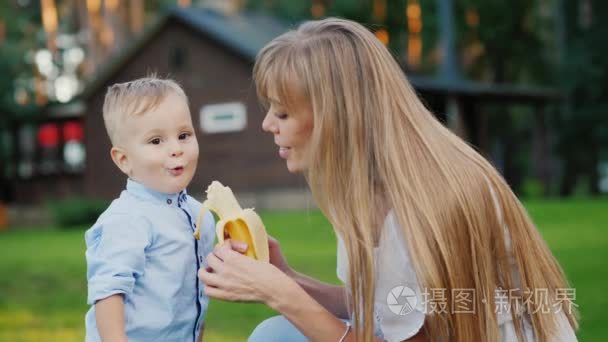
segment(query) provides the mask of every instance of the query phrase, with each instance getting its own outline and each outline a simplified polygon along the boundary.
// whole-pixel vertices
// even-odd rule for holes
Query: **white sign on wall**
[[[247,124],[247,116],[245,104],[238,102],[234,102],[232,103],[215,104],[203,106],[200,111],[200,123],[202,131],[209,134],[241,131],[245,129]]]

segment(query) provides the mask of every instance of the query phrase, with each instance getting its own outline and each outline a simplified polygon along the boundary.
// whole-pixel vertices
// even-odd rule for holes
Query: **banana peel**
[[[252,209],[242,209],[235,197],[231,189],[217,181],[213,181],[206,190],[207,198],[202,204],[203,209],[209,210],[218,216],[219,220],[216,224],[216,233],[219,244],[223,243],[225,239],[229,239],[241,241],[247,243],[248,247],[245,255],[258,260],[269,262],[269,256],[268,237],[263,222],[257,213]],[[201,210],[197,222],[196,230],[194,233],[195,239],[200,239],[200,232],[201,222],[204,210]]]

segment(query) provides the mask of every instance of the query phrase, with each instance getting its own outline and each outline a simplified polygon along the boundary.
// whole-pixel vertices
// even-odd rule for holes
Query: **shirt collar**
[[[129,178],[127,182],[126,188],[129,193],[141,199],[146,201],[150,201],[158,204],[176,207],[181,207],[183,203],[185,203],[187,198],[187,194],[185,189],[177,193],[162,193],[151,189],[140,183]]]

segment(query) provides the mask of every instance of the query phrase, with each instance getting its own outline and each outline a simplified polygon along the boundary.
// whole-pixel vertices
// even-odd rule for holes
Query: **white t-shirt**
[[[374,311],[376,336],[383,338],[387,341],[402,341],[413,337],[423,328],[425,317],[425,312],[442,309],[437,307],[429,309],[428,304],[426,309],[424,304],[425,295],[419,285],[403,235],[394,211],[390,210],[383,225],[379,245],[374,249],[376,281]],[[514,323],[509,312],[498,312],[498,321],[500,328],[502,341],[517,341]],[[338,236],[337,261],[337,276],[344,284],[348,284],[348,257],[342,238]],[[559,317],[560,323],[560,330],[556,335],[556,341],[576,341],[576,337],[563,312]],[[524,334],[527,341],[535,341],[533,329],[529,321],[524,318]],[[451,304],[446,300],[446,310],[451,310]],[[434,302],[440,303],[435,293],[432,297]]]

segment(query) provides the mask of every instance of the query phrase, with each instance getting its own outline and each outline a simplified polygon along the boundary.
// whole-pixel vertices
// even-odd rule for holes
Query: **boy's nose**
[[[173,143],[173,145],[171,147],[171,156],[173,157],[177,157],[182,155],[183,154],[183,150],[181,145],[178,143]]]

